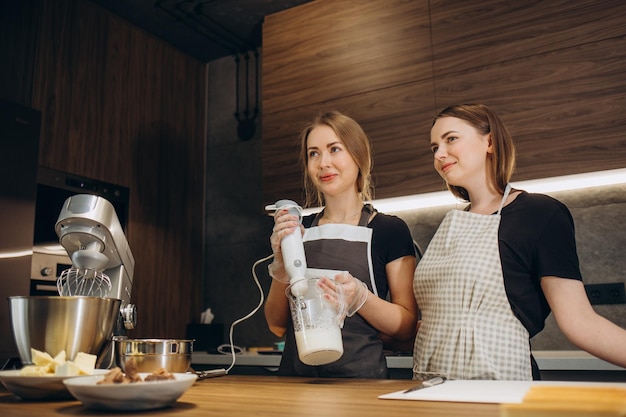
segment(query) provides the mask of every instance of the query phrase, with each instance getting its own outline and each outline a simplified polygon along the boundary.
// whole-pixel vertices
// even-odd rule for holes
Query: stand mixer
[[[72,260],[72,267],[64,272],[57,280],[57,287],[61,296],[86,296],[106,298],[114,298],[122,300],[118,322],[114,331],[114,335],[124,335],[126,329],[134,329],[136,322],[136,310],[134,305],[130,303],[130,297],[135,261],[114,208],[110,202],[99,196],[87,194],[80,194],[69,197],[64,203],[55,226],[55,230],[62,245]]]

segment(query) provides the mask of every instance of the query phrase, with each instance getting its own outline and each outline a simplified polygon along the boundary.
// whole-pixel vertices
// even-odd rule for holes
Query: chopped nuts
[[[163,368],[159,368],[151,373],[151,374],[146,376],[145,380],[148,381],[154,381],[171,380],[175,379],[175,376]]]
[[[143,380],[137,371],[138,367],[135,358],[129,358],[125,363],[126,374],[118,367],[113,368],[110,372],[106,374],[102,380],[98,381],[98,384],[118,384],[143,382]],[[145,381],[154,381],[171,380],[176,379],[174,375],[168,372],[164,368],[160,368],[150,373],[152,374],[146,376]]]

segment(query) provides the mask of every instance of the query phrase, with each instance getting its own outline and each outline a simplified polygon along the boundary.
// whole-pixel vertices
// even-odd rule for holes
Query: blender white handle
[[[305,278],[305,274],[307,267],[306,260],[302,238],[302,234],[299,226],[294,232],[284,237],[281,242],[281,247],[285,269],[290,278],[292,284],[296,281]],[[288,200],[279,200],[276,204],[277,210],[287,208],[289,213],[301,217],[301,208],[294,201]]]
[[[303,279],[304,279],[307,267],[301,232],[299,228],[292,233],[283,238],[281,242],[281,245],[285,269],[290,278],[290,283]]]

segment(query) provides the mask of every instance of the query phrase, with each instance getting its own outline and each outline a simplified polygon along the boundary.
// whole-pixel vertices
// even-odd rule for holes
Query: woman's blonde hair
[[[447,107],[440,112],[433,120],[433,126],[438,119],[445,117],[454,117],[465,121],[472,125],[475,129],[483,135],[490,134],[493,150],[493,154],[489,168],[489,176],[492,180],[494,186],[499,193],[503,195],[507,184],[508,184],[515,169],[515,148],[512,136],[506,126],[497,114],[484,105],[480,104],[460,104]],[[469,193],[462,187],[452,185],[447,182],[447,187],[455,196],[463,199],[469,202]]]
[[[359,168],[359,173],[357,179],[357,189],[363,201],[368,201],[372,199],[373,191],[371,183],[371,174],[372,164],[371,151],[369,139],[359,124],[352,118],[338,111],[329,111],[320,114],[307,125],[300,134],[300,161],[304,174],[305,207],[321,206],[325,204],[323,195],[316,187],[308,173],[308,156],[307,145],[309,133],[317,126],[329,126],[341,141]]]

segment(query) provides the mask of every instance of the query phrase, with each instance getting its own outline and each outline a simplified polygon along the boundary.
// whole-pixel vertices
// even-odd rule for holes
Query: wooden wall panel
[[[356,96],[349,96],[327,102],[311,104],[291,110],[277,113],[276,118],[268,118],[263,127],[266,134],[272,137],[272,141],[264,141],[263,187],[265,200],[268,204],[282,198],[289,198],[302,201],[302,168],[295,163],[299,153],[299,145],[298,136],[305,124],[319,112],[330,110],[340,110],[351,116],[360,123],[371,141],[374,164],[372,173],[377,199],[403,194],[411,194],[440,185],[442,182],[432,168],[432,156],[429,151],[425,158],[419,155],[419,143],[427,141],[424,133],[430,128],[430,118],[435,109],[431,81],[413,83],[382,90],[376,90]],[[426,144],[423,149],[430,151]],[[382,171],[378,166],[387,168]]]
[[[23,0],[18,2],[0,1],[0,63],[0,98],[9,101],[29,106],[31,100],[34,59],[38,38],[38,22],[40,17],[39,0]]]
[[[625,122],[623,116],[626,105],[626,86],[622,74],[626,74],[626,36],[623,36],[502,63],[472,71],[437,78],[436,96],[439,107],[458,102],[483,102],[492,106],[499,111],[506,120],[516,140],[518,159],[515,180],[522,180],[625,167],[626,163],[626,138],[624,134]]]
[[[552,0],[548,1],[536,0],[503,1],[497,0],[470,1],[448,0],[430,0],[430,9],[432,26],[433,58],[434,71],[437,76],[464,71],[470,68],[478,68],[529,56],[572,47],[624,35],[626,16],[626,2],[619,0],[590,0],[584,1]]]
[[[362,3],[319,0],[267,18],[264,27],[263,89],[263,190],[265,202],[271,203],[286,190],[299,191],[302,179],[292,162],[297,158],[296,125],[311,119],[317,109],[344,108],[360,122],[373,139],[376,198],[442,190],[442,181],[434,173],[428,142],[431,121],[436,112],[447,105],[462,102],[483,102],[491,106],[509,122],[518,144],[518,168],[514,180],[531,179],[622,167],[626,166],[625,128],[626,86],[624,82],[626,41],[626,3],[615,1],[535,1],[503,2],[495,0],[416,0],[402,4],[404,8],[387,7],[389,18],[401,22],[396,35],[385,30],[382,40],[389,55],[416,54],[421,57],[419,64],[409,59],[392,61],[379,65],[364,78],[341,77],[344,62],[367,61],[370,51],[362,42],[351,40],[350,19],[363,23],[373,18],[374,7],[364,7]],[[343,55],[322,55],[318,42],[320,30],[311,22],[324,21],[324,36],[333,41],[332,52],[343,51]],[[397,103],[387,108],[386,117],[377,117],[377,103]],[[376,28],[372,26],[367,34],[359,33],[369,39],[377,39]],[[410,44],[420,45],[417,50],[407,45],[406,33],[411,34]],[[403,100],[402,88],[413,100]],[[431,44],[430,52],[421,48]]]
[[[319,102],[321,98],[327,100],[361,93],[430,77],[431,73],[427,2],[406,0],[370,0],[366,2],[355,0],[317,1],[267,17],[264,25],[263,38],[263,111],[269,113]]]
[[[411,153],[399,154],[388,150],[411,148],[418,130],[427,129],[420,114],[431,114],[434,108],[427,2],[419,1],[326,1],[320,0],[267,17],[264,25],[262,74],[263,86],[263,173],[264,201],[270,203],[281,198],[302,199],[301,170],[295,163],[298,153],[297,137],[303,125],[321,111],[333,109],[341,110],[352,116],[362,125],[372,142],[374,161],[373,179],[376,185],[375,196],[382,197],[415,190],[415,183],[405,181],[414,177],[415,159]],[[394,169],[378,170],[380,164]]]
[[[206,105],[206,65],[179,52],[163,42],[150,36],[88,1],[76,0],[43,0],[43,17],[35,71],[32,106],[42,111],[40,165],[100,180],[130,187],[128,240],[136,262],[132,298],[138,309],[138,328],[131,333],[138,337],[184,337],[186,324],[195,320],[201,308],[202,269],[203,193]]]

